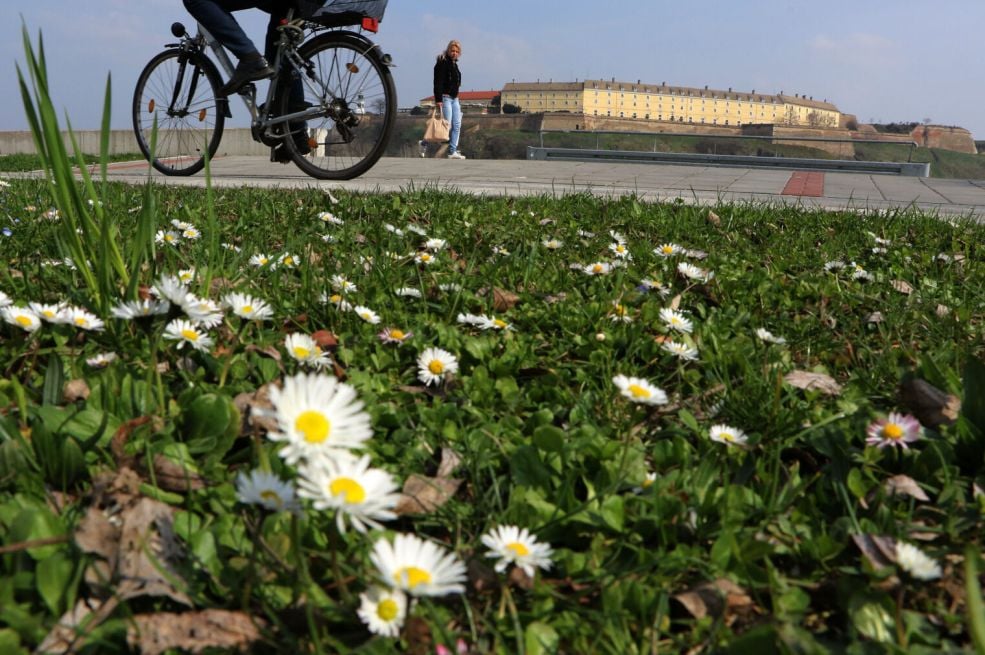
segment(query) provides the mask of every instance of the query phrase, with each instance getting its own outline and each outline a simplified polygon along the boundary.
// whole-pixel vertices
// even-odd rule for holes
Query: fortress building
[[[517,106],[525,113],[552,112],[567,112],[592,116],[723,126],[740,126],[750,124],[765,124],[825,128],[838,128],[842,114],[833,104],[797,94],[792,96],[781,93],[776,95],[703,88],[645,84],[613,81],[591,80],[580,82],[514,82],[506,84],[502,92],[502,106],[509,104]]]

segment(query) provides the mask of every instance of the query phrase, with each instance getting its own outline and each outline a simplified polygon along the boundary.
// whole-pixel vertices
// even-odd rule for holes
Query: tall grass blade
[[[978,655],[985,655],[985,605],[982,598],[982,590],[978,580],[978,568],[979,552],[975,547],[969,546],[965,553],[965,582],[967,599],[968,619],[969,631],[971,635],[975,650]]]

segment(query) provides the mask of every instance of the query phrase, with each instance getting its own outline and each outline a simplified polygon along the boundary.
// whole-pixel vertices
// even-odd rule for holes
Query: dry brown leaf
[[[935,428],[941,425],[952,425],[957,421],[962,407],[961,399],[956,396],[949,394],[918,378],[906,379],[900,386],[900,396],[903,403],[921,423],[924,427]]]
[[[79,400],[85,400],[89,398],[91,392],[89,387],[84,379],[77,379],[69,381],[65,385],[63,391],[64,400],[68,403],[73,403]]]
[[[534,578],[528,575],[522,568],[514,566],[510,571],[508,575],[508,583],[512,586],[527,591],[533,590],[534,582]]]
[[[311,337],[319,347],[325,349],[338,347],[338,341],[336,335],[327,330],[320,330],[313,333]]]
[[[719,216],[713,211],[709,210],[707,217],[707,221],[711,224],[717,227],[721,227],[721,220]]]
[[[273,346],[259,347],[253,344],[249,344],[243,349],[247,352],[255,352],[269,357],[280,364],[282,360],[281,354],[277,348]],[[283,367],[280,368],[283,372]]]
[[[519,296],[509,291],[498,288],[493,288],[493,306],[495,311],[500,313],[505,312],[513,308],[520,300]]]
[[[255,435],[278,431],[279,426],[270,397],[271,384],[266,384],[253,393],[242,393],[236,396],[233,402],[242,417],[241,435]]]
[[[905,281],[901,280],[894,280],[890,283],[894,289],[903,294],[908,295],[912,294],[914,289],[910,284]]]
[[[929,502],[930,498],[927,495],[914,479],[908,476],[901,474],[888,478],[883,485],[886,492],[890,495],[905,495],[910,496],[920,501]]]
[[[449,478],[461,463],[462,459],[460,455],[450,448],[442,448],[441,455],[441,460],[435,477],[442,478]]]
[[[142,596],[166,596],[180,603],[191,606],[191,599],[174,585],[182,581],[173,567],[173,563],[181,551],[173,531],[173,511],[171,507],[154,499],[143,497],[120,514],[122,521],[117,576],[120,582],[116,592],[122,598],[132,598]]]
[[[459,479],[443,478],[431,478],[415,474],[411,474],[404,483],[403,492],[394,510],[397,515],[403,515],[424,514],[433,512],[445,504],[454,496],[463,481]]]
[[[750,609],[754,606],[754,602],[742,588],[727,579],[720,579],[713,582],[704,583],[695,588],[674,596],[673,599],[677,601],[696,619],[701,619],[709,616],[717,618],[728,613]]]
[[[889,537],[874,535],[860,535],[856,534],[851,537],[868,562],[877,570],[883,568],[893,565],[896,561],[895,552],[895,540]]]
[[[153,459],[154,473],[153,481],[161,488],[168,491],[181,492],[203,489],[205,485],[204,479],[196,472],[191,471],[180,464],[158,453]]]
[[[214,277],[210,283],[210,295],[215,296],[221,295],[223,291],[225,291],[233,289],[235,285],[228,278],[222,277]]]
[[[60,619],[37,648],[35,652],[47,655],[60,655],[77,652],[79,648],[85,641],[85,635],[108,617],[118,605],[118,600],[111,597],[104,602],[97,599],[79,599],[73,608],[69,609]]]
[[[673,310],[678,310],[680,306],[682,299],[682,295],[678,293],[671,301],[669,307]]]
[[[950,308],[942,304],[938,304],[935,310],[935,314],[940,318],[944,318],[950,314]]]
[[[192,653],[200,653],[208,649],[223,649],[243,651],[260,639],[260,632],[254,619],[242,612],[213,609],[199,612],[142,614],[134,616],[128,631],[127,639],[130,646],[139,649],[142,655],[159,655],[173,649],[180,649]]]
[[[816,390],[826,395],[837,396],[841,394],[842,388],[834,379],[827,375],[823,374],[804,371],[793,371],[785,376],[784,379],[787,383],[794,387],[806,390]]]
[[[884,322],[884,317],[882,313],[877,311],[872,313],[866,318],[866,322],[870,324],[876,324]]]

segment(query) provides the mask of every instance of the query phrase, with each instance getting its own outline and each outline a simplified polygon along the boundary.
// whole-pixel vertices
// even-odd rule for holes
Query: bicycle
[[[265,102],[257,106],[255,84],[249,84],[238,92],[250,114],[253,139],[271,148],[271,159],[275,160],[275,150],[284,148],[294,164],[307,174],[320,179],[351,179],[368,171],[383,154],[393,128],[397,105],[391,57],[363,33],[376,33],[388,0],[311,2],[303,0],[282,21],[274,62],[275,76],[271,78]],[[228,78],[234,69],[226,52],[200,24],[194,37],[178,22],[170,29],[179,42],[165,45],[165,50],[151,59],[138,78],[132,102],[133,125],[140,150],[157,171],[170,176],[188,176],[199,172],[218,150],[226,119],[232,117],[229,98],[216,95],[223,82],[218,68],[205,51],[210,48]],[[153,153],[150,140],[156,128],[157,138]]]

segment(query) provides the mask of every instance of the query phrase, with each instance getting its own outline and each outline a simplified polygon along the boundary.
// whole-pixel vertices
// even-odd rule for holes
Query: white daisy
[[[107,366],[118,358],[117,354],[113,352],[108,352],[106,353],[101,353],[86,359],[86,363],[90,368],[101,369],[106,368]]]
[[[320,301],[323,303],[329,303],[333,305],[341,311],[351,311],[353,307],[352,303],[344,299],[342,295],[338,293],[331,294],[323,293],[320,297]]]
[[[163,335],[165,339],[176,341],[178,349],[181,349],[185,344],[189,344],[193,348],[201,352],[207,352],[213,344],[213,340],[205,333],[199,330],[197,326],[191,322],[183,319],[174,319],[165,328]]]
[[[330,282],[333,289],[342,293],[354,293],[358,290],[356,285],[343,276],[338,274],[331,276]]]
[[[278,265],[283,267],[292,269],[297,267],[300,263],[297,257],[289,253],[283,253],[278,259]]]
[[[469,313],[459,313],[456,318],[456,321],[460,324],[478,327],[488,320],[488,318],[482,315],[477,315]]]
[[[368,527],[382,529],[379,521],[389,521],[397,518],[393,510],[401,496],[397,484],[391,475],[384,470],[372,468],[369,454],[358,458],[346,454],[322,458],[302,464],[299,469],[299,496],[313,501],[313,507],[318,511],[335,510],[337,527],[342,534],[346,531],[345,517],[359,533],[365,533]]]
[[[408,606],[406,595],[398,589],[390,589],[382,587],[373,587],[367,592],[360,595],[360,606],[357,612],[360,619],[373,634],[394,638],[398,637],[403,626]]]
[[[455,283],[441,283],[438,288],[443,292],[448,293],[456,293],[460,292],[463,288],[461,284]]]
[[[192,268],[190,269],[179,270],[177,277],[183,284],[188,284],[194,280],[196,269]]]
[[[286,336],[284,347],[290,356],[304,366],[318,370],[324,369],[332,364],[331,359],[328,354],[323,352],[322,350],[310,336],[302,333],[293,333]]]
[[[159,230],[155,235],[155,242],[159,245],[165,245],[176,246],[180,244],[181,238],[180,234],[178,232],[171,230]]]
[[[12,300],[5,292],[0,291],[0,308],[6,307],[14,303]]]
[[[668,308],[661,308],[659,315],[662,321],[671,329],[687,334],[693,332],[693,324],[691,320],[687,318],[679,311]]]
[[[482,316],[482,322],[477,326],[483,330],[500,330],[509,331],[513,329],[512,325],[503,320],[493,316],[494,317]]]
[[[405,331],[397,328],[393,328],[387,327],[377,335],[383,344],[402,344],[413,336],[413,332],[409,331]]]
[[[65,303],[50,304],[30,302],[29,307],[40,319],[46,322],[54,324],[61,323],[64,317],[63,313],[66,307]]]
[[[170,311],[171,304],[165,300],[146,299],[146,300],[127,301],[122,302],[111,308],[111,315],[116,318],[124,320],[130,320],[152,316],[165,315]]]
[[[184,231],[195,227],[190,223],[176,219],[172,219],[171,224],[173,228],[179,231]]]
[[[275,264],[270,256],[265,254],[257,254],[251,256],[249,260],[250,265],[257,268],[274,268]]]
[[[429,348],[422,352],[417,361],[418,369],[418,379],[428,385],[437,385],[444,381],[448,375],[456,373],[458,369],[458,362],[456,357],[450,353],[440,348]]]
[[[693,265],[687,262],[680,262],[677,267],[678,272],[687,279],[703,282],[708,282],[714,277],[714,273]]]
[[[673,243],[664,243],[656,248],[653,253],[661,257],[671,257],[682,253],[684,249],[680,245]]]
[[[711,440],[728,445],[743,445],[747,443],[748,438],[742,430],[723,424],[718,424],[711,427],[709,433]]]
[[[293,487],[274,474],[260,469],[256,469],[248,473],[239,472],[236,481],[237,499],[244,504],[255,504],[276,512],[284,511],[293,512],[298,512],[300,508],[297,501]]]
[[[626,307],[619,303],[613,302],[613,307],[609,315],[610,320],[613,322],[632,323],[634,319],[632,315]]]
[[[895,551],[897,564],[907,573],[915,579],[925,581],[941,578],[942,570],[938,562],[926,555],[922,550],[911,544],[897,541]]]
[[[465,592],[466,569],[461,560],[454,554],[429,541],[424,540],[412,534],[397,534],[392,543],[384,537],[375,542],[370,558],[378,570],[379,577],[385,584],[405,591],[414,596],[436,596]]]
[[[846,265],[844,261],[840,260],[833,260],[827,261],[824,265],[824,269],[829,272],[836,271],[845,268]]]
[[[542,241],[543,247],[549,250],[557,250],[563,247],[563,241],[556,239],[546,239]]]
[[[639,494],[644,492],[655,484],[658,475],[654,472],[647,472],[643,480],[640,485],[632,489],[633,493]]]
[[[502,246],[492,246],[492,253],[501,256],[508,256],[511,254],[509,250]]]
[[[412,232],[418,235],[423,237],[427,237],[427,232],[422,228],[414,224],[409,223],[405,227],[406,231]]]
[[[848,265],[852,272],[852,279],[865,282],[873,281],[874,277],[872,274],[865,270],[863,266],[854,262]]]
[[[247,294],[237,293],[232,293],[225,296],[223,300],[223,305],[228,308],[236,315],[244,319],[260,321],[268,320],[273,317],[273,309],[264,301]]]
[[[526,528],[520,528],[516,526],[508,525],[495,528],[482,536],[481,541],[490,551],[486,556],[499,560],[495,565],[495,570],[500,573],[504,572],[510,563],[514,564],[523,570],[529,577],[534,577],[535,567],[546,570],[550,568],[552,564],[551,557],[554,550],[547,544],[539,543],[535,536],[531,535]]]
[[[619,232],[614,230],[610,230],[609,233],[610,237],[618,244],[626,244],[627,240],[625,236]]]
[[[317,216],[318,220],[328,224],[336,225],[341,226],[345,224],[344,220],[340,219],[330,212],[324,211],[326,212],[320,212]]]
[[[599,276],[606,275],[611,272],[611,264],[604,262],[596,262],[583,266],[581,269],[585,274],[593,276]]]
[[[648,291],[655,291],[665,297],[669,295],[670,291],[668,287],[664,286],[661,281],[650,278],[641,280],[640,284],[641,290]]]
[[[186,229],[182,230],[181,235],[183,239],[190,240],[198,240],[201,236],[201,232],[196,228],[192,226],[188,226]]]
[[[665,392],[645,379],[620,375],[615,375],[612,380],[615,385],[619,388],[622,395],[635,403],[653,405],[665,404],[669,401]]]
[[[435,256],[430,253],[426,252],[420,252],[415,255],[414,259],[415,263],[425,265],[429,265],[433,264],[436,260]]]
[[[237,253],[241,253],[241,248],[237,245],[226,242],[219,244],[225,249]]]
[[[36,332],[41,326],[41,320],[34,312],[29,309],[15,306],[8,306],[0,309],[0,313],[6,322],[16,326],[27,332]]]
[[[150,291],[157,297],[168,301],[173,304],[181,306],[189,292],[188,288],[175,276],[163,275],[153,284]]]
[[[323,457],[335,457],[351,449],[361,448],[372,435],[370,419],[354,388],[327,375],[316,373],[302,373],[285,379],[283,388],[274,387],[269,395],[276,412],[279,431],[270,431],[267,436],[273,441],[284,444],[278,453],[289,464],[293,465],[303,460],[310,462]]]
[[[377,313],[365,306],[357,306],[352,309],[363,321],[372,324],[379,324],[381,320]]]
[[[616,258],[631,260],[632,258],[628,248],[625,243],[617,242],[609,245],[609,249]]]
[[[405,287],[395,289],[395,293],[397,296],[406,297],[421,298],[422,294],[420,290],[413,288]]]
[[[775,336],[770,331],[763,328],[756,328],[755,333],[756,337],[765,342],[768,343],[781,345],[786,343],[786,338]]]
[[[63,310],[65,316],[60,321],[64,323],[86,331],[102,331],[104,327],[104,322],[94,314],[82,308],[76,307],[68,307]]]
[[[382,227],[387,231],[398,236],[403,236],[404,234],[403,230],[400,229],[391,224],[387,223]]]
[[[337,237],[331,234],[324,234],[319,237],[325,243],[335,243],[338,241]]]
[[[673,340],[667,340],[660,346],[663,350],[672,354],[683,360],[694,361],[698,359],[698,349],[685,343],[677,342]]]
[[[188,293],[180,304],[182,308],[192,322],[198,325],[210,328],[215,327],[221,324],[224,316],[222,307],[217,303],[209,299],[199,297],[193,294]]]
[[[444,249],[448,242],[444,239],[436,238],[432,238],[425,241],[424,248],[427,250],[434,251],[438,251]]]

